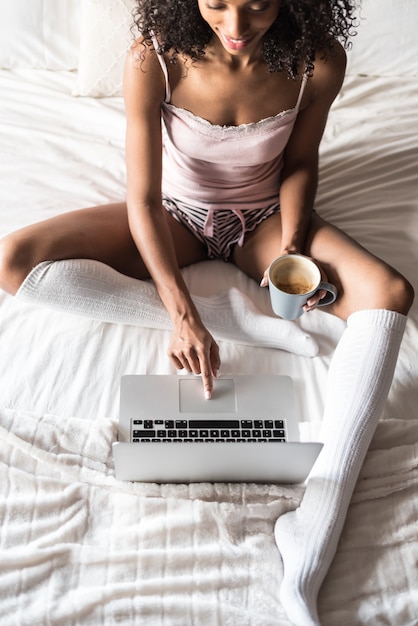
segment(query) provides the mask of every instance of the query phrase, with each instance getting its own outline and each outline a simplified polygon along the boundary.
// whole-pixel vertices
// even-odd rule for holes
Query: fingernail
[[[204,395],[206,400],[210,400],[211,398],[211,392],[209,390],[205,390]]]
[[[268,282],[267,278],[265,277],[263,277],[260,283],[260,287],[263,287],[267,286]]]

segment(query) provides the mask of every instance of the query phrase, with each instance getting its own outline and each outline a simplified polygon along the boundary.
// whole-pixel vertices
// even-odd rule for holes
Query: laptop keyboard
[[[286,442],[286,425],[285,420],[257,419],[250,419],[230,420],[226,419],[218,420],[191,419],[187,420],[181,419],[166,420],[156,419],[131,419],[131,441],[136,442],[259,442]]]

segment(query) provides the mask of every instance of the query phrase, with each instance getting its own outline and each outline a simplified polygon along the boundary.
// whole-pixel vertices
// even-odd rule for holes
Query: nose
[[[236,8],[231,7],[226,16],[225,16],[227,35],[234,39],[238,39],[242,37],[247,34],[248,25],[248,21],[247,17],[243,12]]]

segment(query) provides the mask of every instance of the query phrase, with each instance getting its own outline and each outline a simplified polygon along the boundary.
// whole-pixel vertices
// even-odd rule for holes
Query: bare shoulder
[[[344,48],[336,39],[333,43],[332,50],[325,56],[320,52],[317,53],[314,63],[314,69],[313,74],[309,82],[311,83],[311,95],[312,99],[320,98],[321,100],[332,102],[340,91],[344,79],[346,67],[346,54]]]
[[[127,107],[134,101],[137,105],[143,104],[145,105],[156,104],[159,106],[164,97],[165,91],[165,78],[155,50],[144,44],[141,37],[133,43],[126,56],[124,76],[124,93],[125,103]]]

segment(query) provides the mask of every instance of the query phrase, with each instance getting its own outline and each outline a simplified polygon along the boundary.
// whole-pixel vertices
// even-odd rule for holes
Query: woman
[[[166,2],[139,0],[135,15],[143,37],[133,45],[126,62],[125,95],[127,122],[127,202],[73,212],[23,229],[2,239],[0,285],[11,294],[82,311],[85,301],[100,317],[117,321],[133,317],[136,324],[172,326],[169,354],[176,366],[201,375],[208,399],[220,362],[219,349],[208,327],[217,330],[231,307],[241,308],[239,293],[212,303],[191,297],[182,278],[180,267],[209,258],[224,258],[265,286],[267,268],[275,257],[294,252],[311,256],[340,293],[336,301],[326,309],[348,322],[331,364],[324,418],[324,448],[310,476],[300,508],[279,518],[274,533],[285,567],[280,597],[290,619],[299,626],[319,624],[316,606],[317,593],[333,557],[357,476],[389,391],[407,315],[413,300],[413,289],[403,277],[313,211],[318,175],[318,149],[330,107],[343,82],[346,58],[338,37],[346,45],[353,20],[353,3],[347,0],[174,0]],[[313,345],[301,345],[307,338],[289,334],[289,322],[275,320],[264,335],[277,334],[277,347],[313,354]],[[136,280],[152,277],[168,317],[160,308],[150,284]],[[230,335],[241,332],[248,338],[255,333],[246,328],[236,330],[233,315],[229,324]],[[317,307],[321,293],[307,302],[306,311]],[[263,345],[263,324],[258,324],[255,340]]]

